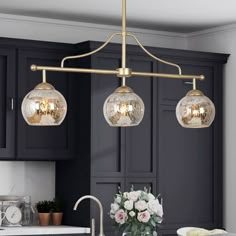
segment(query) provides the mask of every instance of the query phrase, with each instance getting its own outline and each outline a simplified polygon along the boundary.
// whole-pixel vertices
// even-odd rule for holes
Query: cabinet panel
[[[166,79],[160,78],[158,81],[158,92],[160,104],[166,104],[177,105],[180,99],[184,97],[188,91],[192,89],[192,80],[184,80],[170,79]],[[203,81],[197,81],[197,88],[201,90],[208,97],[212,98],[213,84],[213,74],[214,69],[213,65],[205,63],[199,64],[192,62],[181,60],[175,60],[181,66],[183,74],[192,74],[201,75],[199,74],[205,75],[206,79]],[[177,73],[176,68],[166,65],[162,64],[158,64],[158,68],[159,72],[164,73]],[[169,58],[166,59],[169,60]]]
[[[135,191],[136,190],[144,190],[144,188],[151,189],[151,191],[154,195],[157,194],[156,189],[156,182],[157,182],[155,178],[140,178],[136,177],[138,178],[127,178],[126,181],[125,187],[125,191],[130,191],[131,187],[133,187]]]
[[[0,106],[0,131],[1,129],[0,136],[0,159],[14,159],[15,149],[15,106],[15,72],[16,68],[15,61],[15,49],[6,49],[0,48]]]
[[[110,127],[106,121],[103,114],[103,105],[107,97],[120,85],[120,81],[115,76],[103,75],[92,75],[92,100],[91,115],[92,123],[91,132],[92,158],[92,176],[120,176],[124,174],[124,168],[122,168],[124,165],[124,139],[122,138],[124,135],[124,129],[118,128]],[[118,68],[120,63],[120,59],[116,55],[104,54],[100,54],[96,57],[96,61],[93,64],[95,68],[107,69],[111,69]]]
[[[167,236],[175,235],[178,228],[185,226],[196,226],[210,228],[222,227],[221,211],[222,203],[222,148],[222,121],[221,117],[222,83],[222,64],[226,62],[227,55],[191,52],[176,50],[151,48],[155,55],[160,55],[165,59],[181,64],[184,74],[202,74],[206,75],[206,80],[198,83],[198,87],[215,102],[217,111],[216,119],[212,127],[205,129],[184,129],[178,124],[175,114],[175,104],[193,87],[182,80],[177,80],[152,78],[132,77],[127,79],[127,84],[143,99],[146,109],[144,119],[140,126],[120,129],[109,127],[104,118],[102,113],[104,101],[120,84],[120,80],[114,76],[104,75],[87,75],[86,86],[80,86],[84,91],[79,102],[91,102],[89,107],[79,112],[82,116],[84,128],[79,142],[82,143],[79,162],[73,163],[74,167],[68,173],[73,181],[76,173],[82,172],[87,177],[78,177],[77,184],[79,188],[68,190],[74,196],[80,196],[87,193],[81,191],[87,186],[86,191],[96,196],[102,201],[104,208],[106,235],[114,235],[114,230],[111,226],[112,222],[107,214],[118,186],[124,191],[129,191],[133,184],[135,190],[150,186],[154,194],[160,193],[164,203],[164,221],[160,231],[160,235]],[[137,71],[176,73],[177,69],[154,62],[148,57],[142,56],[140,49],[130,45],[127,60],[127,66]],[[92,56],[88,64],[88,68],[114,69],[120,67],[120,44],[110,44],[103,52]],[[95,42],[87,42],[82,44],[82,52],[99,47],[102,44]],[[91,217],[95,216],[98,224],[98,209],[94,202],[91,206]],[[83,208],[81,213],[88,221],[87,208]],[[65,188],[59,182],[57,185],[61,192],[65,193]],[[79,216],[74,218],[77,222],[81,222]],[[61,178],[64,179],[64,172],[61,171]],[[61,169],[66,169],[62,163]],[[67,218],[70,223],[74,220]],[[79,168],[84,170],[77,172]],[[92,131],[86,133],[87,129]]]
[[[214,153],[213,146],[214,138],[213,127],[202,129],[183,129],[178,123],[175,116],[175,107],[169,106],[160,106],[159,113],[159,141],[158,145],[159,153],[158,168],[159,172],[158,183],[158,190],[161,194],[164,200],[164,208],[165,216],[164,227],[173,228],[190,225],[193,226],[206,226],[209,228],[216,226],[214,215],[216,209],[214,191],[215,193],[214,166]]]
[[[92,195],[96,196],[101,202],[103,206],[104,210],[104,223],[105,231],[108,232],[113,232],[114,234],[114,228],[112,227],[113,223],[113,221],[110,217],[108,213],[110,212],[110,206],[111,204],[114,200],[115,194],[118,193],[119,187],[123,192],[124,190],[124,180],[119,178],[93,178],[91,181],[91,185],[92,189],[91,191]],[[91,202],[91,218],[95,218],[96,220],[96,228],[99,229],[99,209],[96,203],[92,201]]]
[[[20,112],[22,100],[26,94],[42,81],[42,77],[41,72],[32,72],[29,67],[33,64],[55,66],[60,65],[60,61],[65,54],[48,51],[43,51],[37,52],[29,50],[20,50],[18,58],[19,64],[19,74],[18,81],[19,79],[18,90],[18,131],[18,159],[54,160],[61,159],[69,159],[73,157],[74,143],[75,143],[73,135],[73,122],[69,122],[69,120],[73,120],[72,106],[72,102],[70,99],[70,95],[72,95],[72,80],[70,80],[70,73],[47,72],[47,81],[52,84],[57,90],[61,92],[67,101],[68,105],[68,109],[67,116],[63,123],[59,126],[51,127],[38,127],[28,126],[24,120]]]
[[[156,103],[156,80],[151,78],[138,77],[136,78],[128,78],[127,85],[129,86],[141,97],[145,105],[145,112],[144,117],[142,121],[139,126],[134,127],[126,128],[126,175],[130,177],[135,176],[154,177],[156,174],[156,166],[155,162],[156,158],[156,153],[155,146],[156,141],[155,124],[156,108],[153,103],[155,101]],[[153,72],[154,69],[153,62],[149,60],[146,60],[142,57],[137,57],[129,59],[129,65],[133,70],[138,71]]]

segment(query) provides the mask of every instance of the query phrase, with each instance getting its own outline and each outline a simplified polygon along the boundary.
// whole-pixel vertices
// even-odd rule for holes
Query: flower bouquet
[[[124,232],[128,232],[131,236],[150,235],[157,235],[156,229],[162,221],[163,214],[163,210],[162,206],[159,202],[158,198],[156,197],[149,191],[147,189],[135,191],[134,191],[132,187],[130,192],[123,192],[119,191],[119,193],[115,195],[114,201],[111,205],[110,216],[114,221],[116,226],[120,229],[118,230]]]

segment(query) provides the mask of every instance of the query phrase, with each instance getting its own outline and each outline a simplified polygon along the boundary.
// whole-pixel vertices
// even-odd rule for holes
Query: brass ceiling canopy
[[[122,86],[116,89],[114,93],[107,98],[104,104],[103,110],[105,118],[109,125],[115,127],[123,127],[136,126],[142,121],[144,114],[144,104],[142,100],[138,95],[134,93],[132,89],[126,86],[126,78],[133,76],[137,76],[158,78],[185,79],[193,79],[193,88],[178,104],[176,110],[177,119],[182,126],[188,128],[197,128],[208,127],[214,119],[215,113],[214,105],[208,97],[204,96],[202,92],[196,89],[196,80],[203,80],[205,75],[184,75],[179,65],[162,59],[154,55],[143,46],[136,36],[126,30],[126,0],[122,0],[122,31],[113,33],[104,44],[102,44],[99,48],[87,53],[74,56],[68,56],[62,59],[60,67],[55,67],[32,65],[31,68],[32,71],[43,71],[43,83],[40,84],[23,99],[22,108],[23,117],[29,125],[59,125],[65,117],[67,105],[64,97],[51,85],[46,82],[46,71],[68,72],[81,73],[90,73],[114,75],[122,79]],[[108,45],[112,40],[113,38],[117,36],[121,38],[122,50],[122,63],[121,68],[117,68],[113,70],[105,69],[70,68],[64,67],[64,62],[67,60],[77,59],[89,56],[98,52]],[[176,68],[178,73],[174,74],[158,73],[151,73],[136,71],[134,71],[126,66],[126,42],[128,37],[134,40],[146,54],[158,62],[163,63]],[[35,91],[46,91],[51,93],[46,93],[35,94]],[[32,102],[32,97],[37,100],[37,102]],[[52,101],[52,96],[54,101],[49,104],[48,101]],[[39,104],[43,108],[39,110]],[[35,96],[30,96],[32,92]],[[42,103],[38,102],[39,99]]]

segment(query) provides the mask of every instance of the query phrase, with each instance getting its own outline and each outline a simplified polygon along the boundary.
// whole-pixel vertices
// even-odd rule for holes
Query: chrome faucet
[[[105,236],[103,228],[103,208],[101,202],[95,197],[90,195],[86,195],[78,199],[76,203],[75,204],[73,209],[76,210],[77,210],[77,208],[80,202],[84,200],[85,199],[91,199],[95,201],[98,205],[100,210],[100,231],[99,236]]]

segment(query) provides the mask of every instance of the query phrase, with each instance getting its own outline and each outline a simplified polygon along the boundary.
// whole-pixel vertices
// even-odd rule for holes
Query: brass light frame
[[[126,0],[122,0],[122,28],[121,32],[116,32],[111,35],[106,42],[96,49],[87,53],[71,56],[67,56],[62,59],[60,67],[43,66],[35,65],[31,65],[31,71],[42,71],[42,83],[34,88],[38,90],[52,89],[46,81],[46,71],[66,72],[83,73],[91,73],[100,74],[115,75],[122,80],[121,87],[117,88],[114,93],[110,95],[104,103],[103,110],[105,118],[109,124],[114,127],[122,127],[135,126],[139,124],[143,118],[145,108],[142,100],[138,95],[134,93],[132,89],[126,86],[126,78],[137,76],[157,78],[157,77],[175,79],[192,79],[193,88],[187,95],[188,99],[181,99],[176,108],[176,115],[178,120],[181,125],[187,128],[196,128],[208,127],[214,119],[215,113],[215,109],[214,105],[210,99],[204,96],[202,92],[196,89],[196,81],[205,79],[205,75],[196,75],[182,74],[181,68],[178,64],[164,60],[154,55],[145,48],[136,36],[129,32],[127,32],[126,25]],[[73,68],[64,66],[66,60],[71,60],[78,59],[90,56],[100,51],[108,45],[112,41],[114,37],[120,37],[121,39],[122,50],[121,67],[113,70],[107,69],[103,69]],[[126,61],[127,57],[126,53],[127,49],[127,38],[131,38],[143,51],[143,52],[156,61],[177,68],[178,73],[174,74],[164,73],[158,73],[134,71],[126,66]],[[41,110],[35,109],[32,104],[34,104],[37,100],[42,99],[45,97],[35,95],[35,91],[34,90],[32,97],[26,96],[22,104],[22,113],[26,121],[30,118],[25,113],[37,115]],[[195,119],[194,112],[198,115],[199,111],[192,111],[196,107],[201,107],[201,112],[205,112],[205,119],[203,120]],[[125,116],[119,108],[126,98],[126,105],[127,113]],[[47,124],[43,124],[41,123],[42,116],[38,123],[32,124],[29,125],[55,125],[54,120]],[[64,110],[66,102],[62,101],[61,108],[62,110],[61,114],[64,118]],[[187,124],[182,124],[183,122],[187,122]],[[197,99],[201,96],[201,100]],[[190,105],[189,104],[189,99],[191,100]]]
[[[122,31],[113,33],[108,39],[105,43],[98,48],[92,51],[87,53],[74,56],[68,56],[63,58],[61,62],[61,67],[54,67],[46,66],[32,65],[31,68],[32,71],[50,71],[63,72],[86,73],[104,74],[115,75],[118,77],[122,78],[122,86],[125,86],[125,81],[127,77],[135,76],[150,77],[168,78],[175,79],[191,79],[204,80],[206,76],[202,75],[183,75],[181,68],[178,64],[172,63],[157,57],[147,50],[141,43],[136,36],[129,32],[127,32],[126,25],[126,0],[122,0]],[[122,67],[112,70],[97,69],[77,68],[68,68],[64,67],[65,60],[77,59],[89,56],[94,54],[98,52],[107,46],[112,40],[116,36],[120,36],[122,41]],[[132,71],[132,69],[126,67],[126,47],[127,37],[132,38],[143,51],[148,55],[155,60],[160,62],[177,68],[179,74],[157,73],[151,73],[135,71]]]

